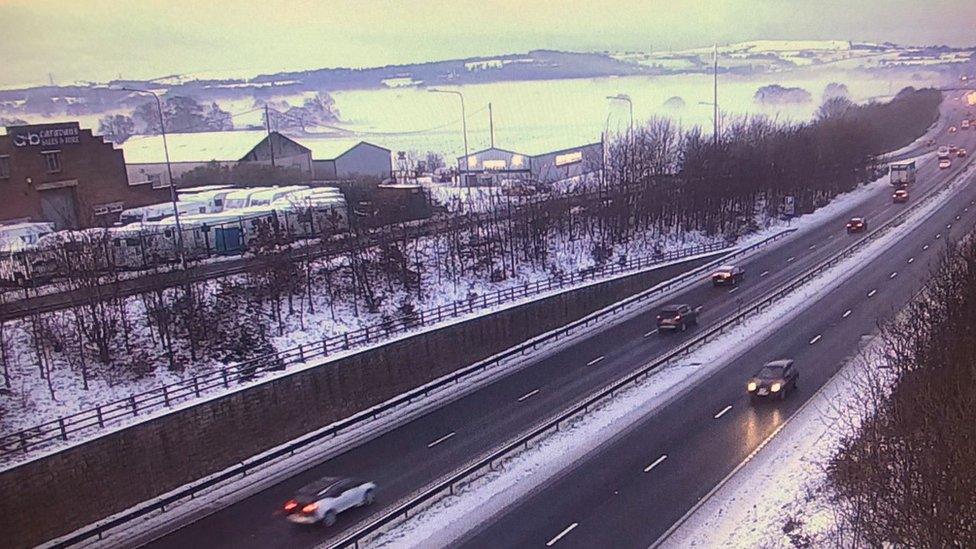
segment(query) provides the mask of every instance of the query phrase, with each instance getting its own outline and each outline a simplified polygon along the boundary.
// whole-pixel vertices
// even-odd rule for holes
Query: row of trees
[[[837,545],[847,547],[976,547],[976,422],[972,421],[976,403],[976,303],[976,240],[969,238],[965,243],[948,247],[947,253],[921,295],[896,319],[882,327],[881,335],[885,352],[877,361],[878,368],[866,368],[857,388],[862,408],[855,416],[863,419],[853,423],[826,472],[837,519]]]
[[[69,310],[32,317],[6,327],[21,334],[20,357],[5,351],[0,359],[36,362],[42,378],[59,367],[90,374],[139,376],[163,365],[175,370],[227,363],[266,352],[275,334],[304,333],[309,341],[335,333],[335,324],[378,321],[411,315],[435,293],[457,299],[476,297],[472,289],[477,281],[501,282],[529,272],[559,277],[564,271],[628,259],[628,255],[654,253],[667,243],[698,232],[711,239],[732,238],[757,228],[757,220],[777,214],[776,203],[786,195],[794,196],[801,210],[809,210],[868,178],[875,156],[887,142],[914,140],[937,114],[939,94],[910,91],[889,107],[852,107],[805,125],[778,125],[760,117],[733,121],[716,140],[696,128],[683,130],[669,120],[654,120],[609,144],[603,177],[591,185],[541,196],[509,196],[489,191],[482,196],[490,205],[479,213],[429,220],[426,224],[369,229],[352,223],[357,247],[318,259],[293,251],[280,233],[269,229],[250,251],[261,259],[249,274],[216,281],[188,283],[181,287],[130,298],[106,296],[99,281],[115,276],[84,257],[84,247],[65,248],[63,290],[77,290],[83,297]],[[875,134],[890,114],[910,115],[915,124],[897,126],[898,138]],[[317,250],[329,250],[330,234],[325,234]],[[902,101],[923,112],[912,112]]]
[[[186,96],[172,96],[165,99],[162,104],[163,117],[167,133],[183,133],[209,131],[222,131],[234,129],[232,115],[213,101],[208,105],[199,103],[195,98]],[[262,115],[262,123],[267,125],[269,116],[271,128],[278,131],[295,130],[305,131],[309,127],[331,124],[339,121],[339,112],[331,95],[321,92],[312,97],[306,98],[301,106],[290,106],[287,102],[269,103],[268,116]],[[119,114],[106,115],[100,119],[98,133],[116,143],[122,143],[134,134],[161,134],[159,112],[155,102],[140,104],[131,115]],[[265,106],[256,102],[255,107],[260,108]]]

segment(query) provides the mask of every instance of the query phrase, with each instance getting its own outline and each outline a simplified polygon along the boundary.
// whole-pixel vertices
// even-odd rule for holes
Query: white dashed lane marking
[[[603,360],[604,360],[605,356],[601,356],[594,359],[587,363],[587,366],[591,366],[598,363]]]
[[[842,318],[847,318],[852,312],[852,310],[848,309],[842,316]]]
[[[723,409],[714,416],[714,419],[718,419],[721,417],[726,413],[732,408],[732,405],[729,405]]]
[[[452,432],[428,444],[427,447],[431,448],[451,438],[456,435],[456,432]]]
[[[667,459],[667,455],[663,455],[643,469],[643,470],[646,474],[648,472],[661,463]]]
[[[868,298],[872,297],[876,294],[877,290],[876,289],[872,289],[867,295]]]
[[[560,539],[566,535],[578,526],[578,522],[574,522],[567,527],[562,531],[546,543],[546,547],[550,547],[557,543]]]
[[[519,403],[533,396],[538,393],[539,393],[539,389],[536,389],[524,395],[517,399]]]
[[[809,344],[812,345],[818,342],[822,337],[822,335],[817,335],[809,341]]]

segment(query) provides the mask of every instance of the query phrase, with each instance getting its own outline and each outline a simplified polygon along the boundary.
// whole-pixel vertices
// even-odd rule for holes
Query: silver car
[[[307,485],[298,491],[294,498],[285,503],[284,510],[288,521],[298,524],[311,524],[320,523],[325,526],[332,526],[336,521],[338,514],[348,509],[372,504],[375,500],[376,484],[351,478],[325,477]]]

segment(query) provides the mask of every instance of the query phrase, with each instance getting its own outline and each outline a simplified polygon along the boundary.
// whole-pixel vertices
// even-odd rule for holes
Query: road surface
[[[571,524],[578,523],[557,543],[580,547],[649,545],[746,455],[793,410],[829,378],[880,318],[902,303],[918,285],[928,262],[936,256],[939,242],[933,237],[959,236],[972,225],[976,207],[964,213],[952,203],[940,213],[941,220],[928,223],[862,275],[820,299],[809,312],[703,383],[697,397],[676,403],[647,418],[632,433],[581,464],[571,474],[520,503],[466,540],[471,547],[543,546]],[[618,379],[692,335],[662,336],[653,332],[656,307],[649,307],[645,314],[594,334],[482,389],[214,513],[150,543],[151,547],[311,547],[322,544],[376,513],[613,380]],[[715,289],[703,281],[666,301],[702,305],[701,325],[712,324],[846,247],[860,236],[845,234],[844,224],[850,216],[862,215],[875,227],[905,207],[891,203],[891,190],[883,187],[861,205],[844,211],[743,263],[748,275],[739,290]],[[350,475],[375,481],[381,488],[374,507],[345,512],[333,528],[294,528],[279,516],[280,506],[301,486],[324,475]],[[743,382],[765,359],[793,355],[801,367],[801,390],[782,405],[753,409],[744,404]],[[931,155],[919,163],[919,181],[913,189],[915,196],[960,172],[960,161],[949,170],[938,170]],[[973,150],[976,131],[954,137],[955,143]],[[946,230],[944,217],[953,217],[957,208],[962,219]],[[669,456],[646,475],[642,470],[662,455]],[[712,417],[729,405],[733,406],[716,420]],[[968,188],[965,196],[976,196],[976,189]],[[909,254],[918,259],[907,264]]]

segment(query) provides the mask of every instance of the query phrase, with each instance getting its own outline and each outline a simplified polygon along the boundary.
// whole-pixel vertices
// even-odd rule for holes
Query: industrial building
[[[581,145],[555,148],[544,144],[519,146],[516,150],[494,147],[468,154],[467,169],[464,156],[458,157],[459,171],[475,175],[486,174],[495,175],[497,179],[511,178],[550,183],[600,171],[604,163],[604,148],[602,141]]]
[[[364,141],[332,138],[326,139],[309,138],[302,143],[311,149],[314,179],[318,181],[334,181],[367,178],[381,181],[392,176],[392,158],[390,150]]]
[[[111,225],[124,209],[161,202],[169,199],[169,189],[156,187],[147,180],[128,180],[123,152],[93,133],[90,129],[81,129],[78,122],[18,126],[7,126],[5,134],[0,134],[0,185],[4,187],[3,199],[0,203],[0,223],[30,222],[50,222],[59,230]]]
[[[389,149],[358,140],[313,137],[299,141],[276,132],[268,133],[256,130],[235,131],[186,133],[167,134],[171,171],[178,187],[183,175],[196,168],[215,164],[229,168],[241,163],[253,163],[299,170],[311,181],[332,181],[353,179],[363,176],[381,180],[390,176],[392,163]],[[161,135],[132,137],[123,144],[129,178],[133,181],[157,181],[163,185],[168,185],[166,158]]]
[[[229,168],[243,162],[249,162],[277,167],[297,169],[312,179],[312,158],[311,151],[297,142],[277,132],[268,133],[256,130],[228,131],[167,134],[166,138],[172,175],[178,187],[183,175],[194,169],[215,164]],[[122,145],[125,155],[126,168],[130,181],[142,182],[150,181],[163,186],[169,186],[169,179],[163,138],[158,135],[132,137]]]

